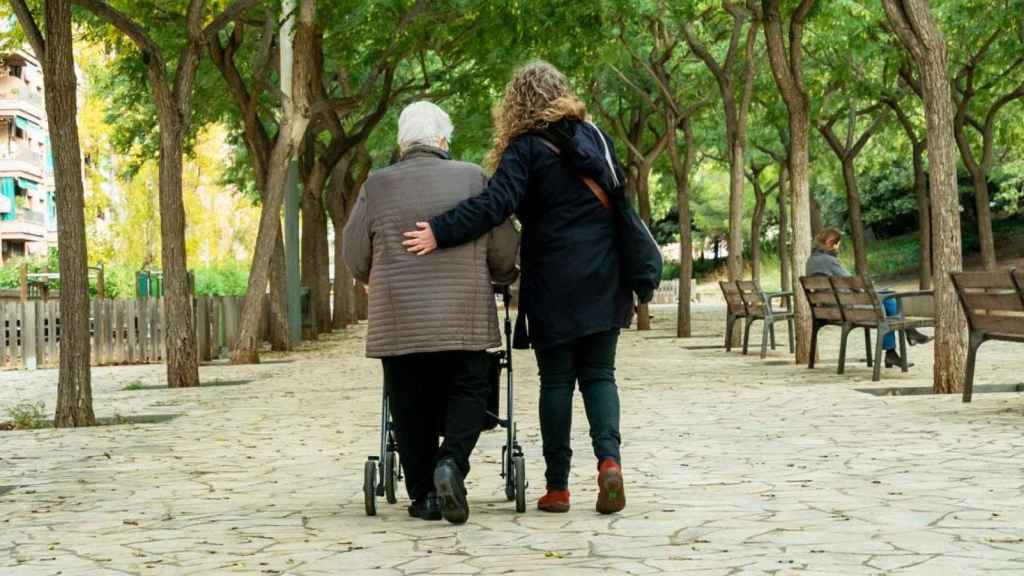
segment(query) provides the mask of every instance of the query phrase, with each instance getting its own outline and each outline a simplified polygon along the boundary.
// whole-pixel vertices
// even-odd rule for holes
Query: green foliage
[[[40,401],[35,403],[29,402],[21,402],[7,409],[7,413],[15,430],[28,430],[39,429],[47,426],[44,402]]]
[[[237,296],[244,295],[247,287],[248,277],[248,267],[243,263],[233,263],[215,267],[198,268],[194,271],[195,279],[195,294],[200,295]]]

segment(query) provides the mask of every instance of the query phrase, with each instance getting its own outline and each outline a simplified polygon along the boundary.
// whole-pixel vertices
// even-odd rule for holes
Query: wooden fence
[[[90,304],[91,361],[94,366],[129,364],[158,363],[165,359],[164,326],[175,319],[166,318],[162,299],[93,300]],[[31,369],[56,367],[59,362],[60,322],[59,301],[30,300],[23,302],[0,302],[0,368]],[[238,334],[243,297],[196,297],[193,302],[199,360],[204,361],[228,357]],[[270,327],[265,323],[260,337],[265,339]],[[264,308],[269,307],[269,300],[264,300]]]

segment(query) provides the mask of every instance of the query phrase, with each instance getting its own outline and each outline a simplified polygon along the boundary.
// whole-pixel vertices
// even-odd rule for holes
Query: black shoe
[[[440,502],[436,494],[432,492],[427,495],[416,500],[407,508],[408,512],[411,517],[432,521],[441,520],[442,516]]]
[[[446,459],[438,463],[434,473],[434,483],[441,506],[441,511],[444,518],[452,524],[461,524],[467,521],[469,514],[469,509],[462,474],[452,461]]]
[[[905,330],[905,333],[910,346],[927,344],[932,341],[935,337],[929,336],[913,328]]]
[[[886,368],[902,367],[902,359],[899,355],[895,350],[886,350],[884,362]],[[908,368],[913,366],[912,362],[907,364]]]

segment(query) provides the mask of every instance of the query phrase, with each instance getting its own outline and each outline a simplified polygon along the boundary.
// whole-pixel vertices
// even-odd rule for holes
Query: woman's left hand
[[[420,256],[426,255],[437,249],[437,243],[429,223],[425,222],[418,222],[416,231],[405,232],[404,235],[408,240],[402,241],[408,252],[413,252]]]

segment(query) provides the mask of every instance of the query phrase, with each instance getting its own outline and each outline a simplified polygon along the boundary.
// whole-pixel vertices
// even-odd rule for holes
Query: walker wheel
[[[513,457],[514,470],[515,490],[516,512],[523,513],[526,511],[526,489],[527,485],[525,467],[525,457],[521,456]]]
[[[375,517],[376,513],[377,463],[372,459],[368,459],[364,465],[364,484],[363,488],[365,509],[366,515]]]
[[[399,473],[398,462],[395,451],[389,451],[386,456],[383,481],[384,481],[385,494],[386,500],[389,504],[393,504],[397,503],[396,486],[398,482]]]

